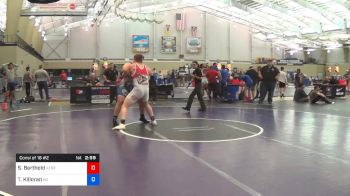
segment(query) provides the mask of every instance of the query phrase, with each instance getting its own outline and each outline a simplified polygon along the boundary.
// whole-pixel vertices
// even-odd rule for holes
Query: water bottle
[[[8,104],[5,100],[2,104],[2,110],[5,111],[8,109]]]

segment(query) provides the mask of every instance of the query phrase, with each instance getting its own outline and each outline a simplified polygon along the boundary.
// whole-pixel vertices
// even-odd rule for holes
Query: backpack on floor
[[[243,100],[244,98],[244,91],[242,91],[239,95],[239,100]]]
[[[30,97],[25,97],[20,100],[21,103],[30,103],[35,101],[35,98],[32,96],[28,96]]]

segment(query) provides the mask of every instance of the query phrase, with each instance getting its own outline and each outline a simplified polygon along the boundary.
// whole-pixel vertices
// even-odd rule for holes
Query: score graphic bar
[[[100,171],[99,154],[16,154],[16,185],[19,186],[98,186],[100,183]]]

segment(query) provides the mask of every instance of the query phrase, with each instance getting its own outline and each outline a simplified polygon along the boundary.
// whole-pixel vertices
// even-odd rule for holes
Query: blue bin
[[[227,101],[236,101],[238,100],[237,95],[238,90],[239,92],[239,86],[237,85],[227,85],[226,89],[224,91],[224,100]]]
[[[309,79],[304,79],[304,86],[310,86],[311,84],[311,80]]]

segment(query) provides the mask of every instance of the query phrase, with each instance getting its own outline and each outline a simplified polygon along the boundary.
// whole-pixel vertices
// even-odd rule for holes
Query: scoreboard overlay
[[[16,154],[16,186],[98,186],[100,183],[100,159],[99,154]]]

